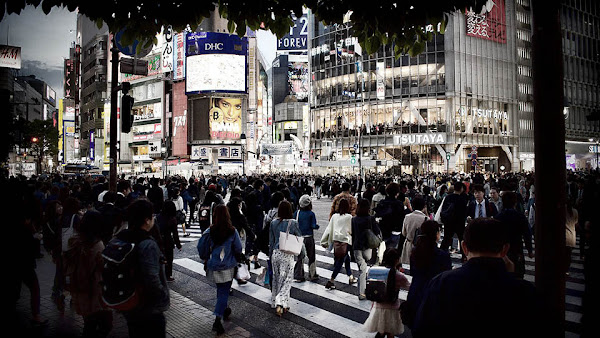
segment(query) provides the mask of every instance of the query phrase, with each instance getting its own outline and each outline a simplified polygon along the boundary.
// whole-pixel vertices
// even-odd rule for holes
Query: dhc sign
[[[406,146],[415,145],[424,145],[447,144],[447,137],[445,133],[419,133],[415,134],[410,134],[394,135],[394,145]]]

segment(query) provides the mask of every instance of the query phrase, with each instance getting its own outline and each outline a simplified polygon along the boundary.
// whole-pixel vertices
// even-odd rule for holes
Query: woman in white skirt
[[[386,302],[373,302],[373,304],[368,318],[364,324],[365,331],[377,333],[375,337],[385,337],[392,338],[405,332],[399,309],[400,301],[398,298],[398,293],[400,289],[408,289],[410,284],[405,276],[398,270],[401,266],[400,261],[400,254],[396,249],[390,248],[384,254],[382,264],[390,269],[387,282],[387,294],[390,299]]]

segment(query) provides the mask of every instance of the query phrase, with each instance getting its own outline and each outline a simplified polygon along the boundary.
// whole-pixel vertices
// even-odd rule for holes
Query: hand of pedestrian
[[[507,257],[509,256],[505,256],[502,258],[505,264],[506,270],[509,272],[514,272],[515,270],[515,266],[513,262]]]

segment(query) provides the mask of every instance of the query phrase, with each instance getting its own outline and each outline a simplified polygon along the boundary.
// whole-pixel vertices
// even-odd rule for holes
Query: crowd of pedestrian
[[[67,178],[57,174],[43,177],[3,177],[1,184],[8,198],[5,204],[10,210],[22,210],[8,215],[16,259],[11,268],[17,272],[11,294],[16,303],[22,282],[30,289],[33,325],[45,325],[39,309],[39,285],[35,271],[35,259],[45,255],[40,249],[41,242],[56,266],[52,298],[60,312],[65,310],[65,294],[70,294],[73,306],[84,319],[84,335],[107,336],[112,328],[112,303],[100,300],[107,287],[102,265],[112,246],[135,243],[133,275],[144,296],[129,309],[123,311],[132,337],[164,336],[166,327],[164,313],[169,307],[169,282],[174,281],[173,268],[174,248],[182,249],[177,228],[187,237],[190,223],[198,223],[203,232],[197,247],[210,281],[217,285],[214,329],[219,335],[225,331],[221,321],[229,319],[232,313],[228,300],[233,281],[244,285],[250,265],[264,269],[264,284],[272,288],[271,306],[279,317],[290,311],[290,290],[293,282],[319,281],[316,267],[315,242],[334,254],[334,271],[324,287],[330,291],[336,288],[336,277],[344,266],[349,284],[358,283],[357,298],[362,301],[372,300],[367,289],[369,267],[378,264],[389,269],[387,289],[395,297],[375,302],[364,329],[389,338],[403,333],[406,324],[418,338],[447,332],[451,325],[467,326],[467,333],[506,322],[519,323],[530,334],[540,318],[529,315],[539,304],[533,284],[524,281],[526,255],[533,259],[533,238],[535,223],[535,182],[532,174],[448,174],[432,173],[423,176],[374,174],[362,177],[292,175],[169,177],[165,179],[120,176],[115,192],[110,191],[106,178],[86,176]],[[599,218],[593,207],[600,205],[599,175],[591,173],[570,173],[565,188],[567,193],[565,234],[566,242],[564,272],[568,274],[571,254],[579,234],[580,255],[587,265],[596,257],[593,229]],[[320,239],[313,238],[319,227],[312,206],[313,199],[331,198],[329,220]],[[298,254],[288,246],[289,235],[304,244]],[[464,262],[461,268],[452,269],[450,254],[459,254]],[[407,302],[401,302],[397,296],[399,289],[408,290]],[[351,260],[360,267],[357,279],[350,267]],[[258,259],[261,252],[269,256],[264,267]],[[412,283],[408,282],[403,264],[409,266]],[[595,279],[586,269],[586,286]],[[304,259],[308,259],[308,277],[304,270]]]

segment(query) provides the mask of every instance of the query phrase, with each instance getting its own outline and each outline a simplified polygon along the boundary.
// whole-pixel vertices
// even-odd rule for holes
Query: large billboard
[[[466,21],[467,35],[470,36],[489,40],[501,43],[506,43],[507,36],[506,31],[506,25],[505,0],[496,0],[494,1],[488,1],[479,15],[472,10],[466,10]]]
[[[241,97],[211,97],[207,98],[203,98],[191,101],[191,108],[193,113],[192,118],[193,129],[192,130],[192,140],[239,140],[242,132],[242,122],[243,102]]]
[[[212,92],[222,92],[247,93],[247,65],[248,39],[224,33],[201,32],[188,34],[186,38],[186,94],[194,94]]]
[[[309,84],[309,75],[308,62],[288,62],[288,78],[289,90],[290,94],[294,96],[301,102],[308,102]]]
[[[0,45],[0,67],[12,68],[17,69],[21,69],[21,47],[17,47],[5,45]]]
[[[291,26],[289,33],[282,38],[278,40],[277,45],[277,50],[284,51],[303,51],[307,50],[308,30],[308,18],[306,14],[301,17],[294,20],[295,24],[292,28]]]

